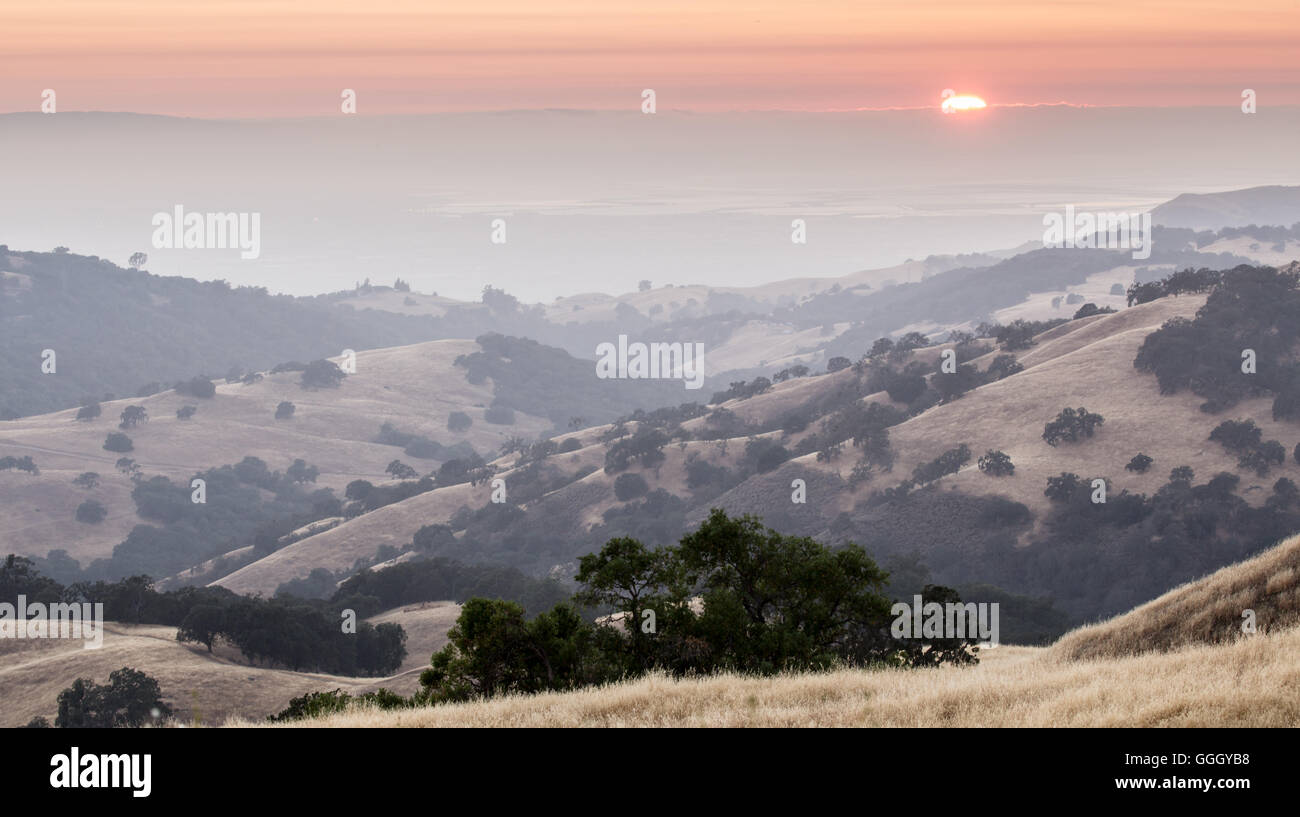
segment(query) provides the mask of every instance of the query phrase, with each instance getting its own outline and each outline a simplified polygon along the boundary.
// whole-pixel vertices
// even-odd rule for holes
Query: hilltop
[[[1271,185],[1238,190],[1201,194],[1182,194],[1152,210],[1153,221],[1161,225],[1199,230],[1217,230],[1224,227],[1243,227],[1247,225],[1292,225],[1300,221],[1300,186]]]

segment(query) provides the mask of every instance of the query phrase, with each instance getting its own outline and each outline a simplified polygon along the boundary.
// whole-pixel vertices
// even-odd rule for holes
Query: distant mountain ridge
[[[1226,227],[1240,227],[1253,224],[1287,226],[1300,222],[1300,186],[1273,185],[1205,194],[1182,194],[1152,210],[1153,222],[1158,225],[1199,230],[1207,229],[1216,230]]]

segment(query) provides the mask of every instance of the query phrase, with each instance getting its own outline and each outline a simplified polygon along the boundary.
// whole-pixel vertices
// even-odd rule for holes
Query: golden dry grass
[[[1145,337],[1172,317],[1190,317],[1204,302],[1203,295],[1162,299],[1113,314],[1073,321],[1037,337],[1035,346],[1017,354],[1025,371],[979,388],[950,403],[939,405],[890,429],[890,441],[898,457],[893,470],[859,486],[856,499],[909,477],[914,467],[963,442],[970,446],[973,460],[958,473],[941,479],[939,487],[975,495],[997,493],[1024,504],[1040,518],[1050,503],[1043,494],[1046,478],[1067,470],[1086,478],[1108,477],[1111,492],[1152,493],[1167,481],[1171,468],[1190,464],[1201,483],[1222,470],[1240,475],[1239,495],[1251,504],[1262,504],[1279,476],[1300,481],[1300,466],[1291,459],[1264,478],[1237,469],[1237,457],[1207,439],[1212,428],[1229,417],[1252,417],[1267,439],[1292,440],[1294,431],[1289,424],[1272,420],[1270,398],[1248,399],[1223,416],[1210,416],[1199,410],[1202,399],[1188,392],[1161,396],[1154,376],[1134,369],[1132,363]],[[1107,419],[1094,438],[1081,443],[1049,447],[1041,438],[1043,427],[1066,407],[1084,406]],[[994,479],[977,470],[976,459],[988,449],[1004,450],[1017,466],[1013,476]],[[1156,459],[1146,474],[1129,472],[1123,467],[1140,451]],[[810,453],[791,462],[811,470],[827,468]],[[837,465],[845,478],[856,459],[846,455]],[[748,400],[758,412],[766,393]]]
[[[953,402],[935,407],[891,429],[891,442],[899,458],[892,472],[824,500],[829,514],[849,509],[872,491],[892,486],[908,476],[914,467],[965,441],[974,455],[967,468],[940,481],[940,488],[976,494],[999,493],[1024,504],[1041,517],[1049,502],[1042,492],[1047,478],[1068,469],[1084,477],[1105,476],[1111,480],[1111,490],[1152,494],[1166,481],[1170,468],[1190,464],[1202,482],[1218,471],[1236,472],[1236,458],[1208,440],[1209,431],[1221,420],[1199,411],[1200,398],[1190,394],[1160,395],[1154,376],[1134,370],[1132,361],[1145,337],[1172,317],[1190,317],[1204,302],[1203,295],[1162,299],[1108,315],[1072,321],[1037,337],[1035,346],[1018,354],[1025,371],[982,387]],[[283,581],[307,575],[313,567],[346,568],[384,543],[403,547],[421,525],[446,521],[461,504],[485,505],[489,487],[455,486],[413,498],[350,521],[326,533],[307,538],[237,572],[219,582],[235,591],[271,593]],[[724,406],[749,422],[771,422],[854,376],[845,370],[825,377],[792,379],[748,400],[727,402]],[[748,439],[728,439],[726,454],[719,453],[716,442],[690,442],[683,451],[673,444],[665,448],[666,461],[655,471],[641,471],[652,487],[686,495],[685,458],[694,452],[714,464],[735,468]],[[1042,427],[1064,407],[1082,405],[1108,418],[1094,438],[1078,445],[1047,446],[1041,439]],[[1242,471],[1241,496],[1254,504],[1262,503],[1278,476],[1300,481],[1300,466],[1290,460],[1264,480]],[[1287,427],[1272,420],[1268,398],[1243,401],[1233,415],[1254,417],[1267,438],[1290,439]],[[1007,452],[1017,466],[1014,476],[994,479],[977,470],[974,460],[990,447]],[[603,464],[603,448],[593,444],[601,428],[580,433],[585,447],[574,460],[554,460],[566,469]],[[847,455],[836,463],[817,463],[815,453],[792,460],[783,470],[836,471],[846,479],[856,459]],[[586,524],[600,523],[604,511],[617,503],[609,489],[583,511]],[[1126,471],[1123,466],[1140,451],[1157,460],[1145,475]],[[940,346],[918,351],[913,359],[936,365]],[[612,486],[612,477],[598,470],[583,482]],[[697,431],[706,421],[700,417],[682,425]],[[728,494],[714,503],[734,511]],[[866,401],[888,401],[887,394],[864,397]],[[991,352],[975,363],[984,366],[997,352]]]
[[[979,666],[913,670],[849,670],[760,678],[731,675],[682,680],[658,675],[592,689],[387,712],[358,704],[349,712],[295,724],[310,727],[740,727],[760,726],[1019,727],[1227,726],[1300,727],[1300,535],[1256,557],[1177,588],[1125,615],[1069,633],[1049,648],[1005,647],[982,651]],[[1241,634],[1240,610],[1255,609],[1260,632]],[[252,726],[246,719],[232,718],[227,725]]]
[[[313,691],[340,689],[357,695],[383,687],[407,696],[418,689],[418,673],[428,664],[431,654],[446,643],[446,634],[458,614],[459,606],[449,602],[435,602],[388,611],[369,619],[372,623],[397,622],[407,631],[408,657],[395,675],[384,678],[361,678],[301,672],[251,665],[233,648],[218,645],[210,655],[203,646],[176,642],[176,627],[106,623],[103,647],[86,650],[78,639],[0,639],[0,729],[21,726],[37,715],[55,720],[57,695],[79,677],[107,684],[109,673],[127,665],[158,679],[165,700],[175,711],[178,724],[217,724],[233,716],[257,721],[284,708],[291,698]]]
[[[294,724],[310,727],[1220,727],[1225,726],[1300,727],[1300,628],[1223,645],[1191,647],[1173,652],[1117,659],[1071,662],[1053,658],[1047,649],[1003,647],[985,654],[979,667],[914,670],[854,670],[760,678],[729,675],[681,680],[658,676],[575,692],[509,697],[482,702],[386,712],[363,706],[344,713]],[[233,718],[227,726],[261,725]]]
[[[42,472],[37,477],[14,471],[0,473],[0,539],[8,552],[44,557],[50,549],[62,548],[84,563],[107,555],[140,522],[130,497],[132,483],[113,466],[120,455],[101,449],[107,433],[117,430],[120,413],[129,403],[145,406],[150,422],[127,432],[136,447],[129,455],[148,473],[183,481],[201,469],[239,462],[245,456],[259,456],[272,468],[282,470],[299,457],[320,468],[317,485],[341,491],[353,479],[386,482],[385,466],[395,457],[426,471],[436,463],[407,457],[397,448],[373,442],[383,422],[449,444],[465,439],[479,451],[495,451],[508,435],[535,437],[552,423],[518,411],[515,426],[486,424],[482,415],[494,396],[492,382],[470,385],[454,363],[457,356],[479,349],[471,340],[445,340],[358,352],[356,372],[335,389],[310,390],[299,387],[299,373],[280,373],[248,386],[218,382],[216,397],[206,401],[168,391],[148,397],[102,403],[103,415],[92,422],[75,422],[75,409],[0,423],[0,455],[32,455]],[[76,506],[90,497],[105,504],[110,517],[98,525],[83,525],[73,519]],[[445,422],[452,411],[466,411],[475,422],[464,434],[448,433]],[[102,485],[90,492],[73,486],[70,481],[84,470],[100,473]],[[282,399],[295,403],[296,412],[291,420],[275,420],[275,408]],[[177,420],[174,412],[186,403],[198,406],[198,412],[188,421]]]
[[[1256,629],[1265,632],[1288,630],[1300,625],[1300,535],[1247,560],[1221,569],[1207,577],[1180,586],[1120,616],[1067,633],[1050,648],[1054,656],[1069,660],[1114,658],[1156,651],[1166,651],[1184,646],[1234,642],[1242,639],[1243,610],[1254,610]]]

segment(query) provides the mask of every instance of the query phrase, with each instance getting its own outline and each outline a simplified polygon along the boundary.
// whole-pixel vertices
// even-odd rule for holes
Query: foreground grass
[[[1193,644],[1230,643],[1241,637],[1244,610],[1254,611],[1257,630],[1268,632],[1284,630],[1300,625],[1300,536],[1295,536],[1250,559],[1224,568],[1200,580],[1186,583],[1125,614],[1067,633],[1051,647],[1054,656],[1070,660],[1115,658],[1147,652],[1169,650]]]
[[[309,727],[772,727],[842,726],[949,727],[1300,726],[1300,627],[1219,644],[1127,657],[1077,661],[1063,660],[1046,649],[1005,647],[983,653],[980,667],[915,670],[854,670],[757,678],[730,675],[680,680],[657,676],[577,692],[508,697],[482,702],[393,711],[359,707],[344,713],[294,724]],[[261,726],[265,724],[233,719],[230,726]]]

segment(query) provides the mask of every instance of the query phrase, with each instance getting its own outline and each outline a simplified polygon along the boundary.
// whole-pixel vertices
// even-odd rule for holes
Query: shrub
[[[102,408],[98,402],[93,402],[85,404],[79,409],[75,420],[91,420],[100,416],[102,412]]]
[[[192,405],[185,405],[176,411],[176,417],[180,420],[188,420],[193,417],[197,410],[197,407]]]
[[[922,333],[913,331],[907,333],[900,338],[895,345],[895,353],[907,353],[920,348],[924,348],[930,345],[928,337]]]
[[[1024,367],[1019,363],[1013,354],[1001,354],[996,356],[989,366],[985,374],[989,379],[998,380],[1023,371]]]
[[[267,720],[271,722],[286,722],[318,717],[346,711],[353,699],[351,695],[338,689],[331,691],[315,691],[291,699],[288,706],[276,714],[268,715]]]
[[[129,405],[121,412],[119,428],[123,430],[134,427],[141,423],[148,423],[148,417],[147,411],[143,406],[135,405]]]
[[[612,474],[624,470],[634,461],[639,462],[643,467],[654,468],[664,461],[665,457],[662,450],[669,442],[668,436],[658,429],[641,427],[631,438],[620,440],[607,450],[605,460],[605,473]]]
[[[73,480],[73,484],[84,489],[92,489],[98,486],[100,481],[100,477],[98,473],[94,472],[83,472]]]
[[[789,434],[794,434],[804,431],[808,425],[808,420],[805,414],[800,411],[793,411],[786,414],[781,421],[781,428],[784,433]]]
[[[917,372],[904,372],[902,373],[895,373],[886,380],[885,390],[892,401],[910,404],[924,393],[927,387],[927,382],[924,376]]]
[[[418,476],[414,468],[398,460],[393,460],[388,465],[384,471],[397,479],[413,479]]]
[[[211,398],[215,396],[215,386],[208,378],[201,376],[196,376],[190,380],[176,385],[175,390],[178,394],[194,396],[198,398],[207,399]]]
[[[126,434],[119,432],[113,432],[108,434],[102,448],[112,452],[123,453],[133,451],[133,442]]]
[[[980,471],[995,477],[1009,476],[1014,473],[1015,467],[1010,457],[1004,452],[997,450],[990,450],[980,457],[977,464]]]
[[[1092,437],[1096,428],[1104,423],[1104,419],[1101,415],[1089,412],[1083,406],[1077,409],[1067,408],[1062,410],[1054,420],[1045,425],[1042,437],[1048,444],[1054,447],[1062,440],[1076,442],[1082,437]]]
[[[300,385],[306,388],[334,388],[339,386],[345,374],[336,364],[329,360],[319,359],[312,362],[306,366],[300,377]]]
[[[1248,452],[1241,457],[1238,464],[1242,468],[1252,470],[1260,477],[1266,476],[1272,466],[1280,466],[1286,462],[1286,450],[1279,442],[1271,440],[1263,443],[1258,447]]]
[[[994,336],[1005,351],[1012,351],[1029,348],[1033,342],[1033,337],[1039,327],[1023,320],[1017,320],[1009,325],[997,327]]]
[[[578,450],[583,446],[577,437],[571,437],[564,440],[560,445],[558,449],[559,453],[570,453]]]
[[[458,411],[452,411],[448,417],[447,424],[447,430],[458,433],[468,430],[472,425],[472,418],[464,412]]]
[[[318,467],[307,464],[303,459],[295,459],[285,473],[285,477],[294,483],[301,484],[310,482],[314,483],[319,473]]]
[[[443,450],[442,446],[434,441],[423,438],[416,438],[406,445],[403,452],[409,456],[421,459],[434,459],[438,458]]]
[[[1058,476],[1048,478],[1044,495],[1054,502],[1068,501],[1075,493],[1082,484],[1077,474],[1063,472]]]
[[[58,695],[58,714],[54,724],[60,728],[105,728],[138,727],[153,719],[155,709],[161,718],[171,716],[172,710],[163,701],[158,681],[144,673],[127,667],[111,672],[109,685],[99,685],[88,679],[79,678]]]
[[[1260,444],[1262,436],[1262,430],[1257,427],[1253,420],[1228,420],[1218,425],[1209,436],[1209,440],[1220,443],[1226,450],[1235,453],[1242,453],[1251,451]]]
[[[1110,314],[1116,312],[1112,307],[1098,308],[1095,303],[1089,302],[1084,304],[1074,314],[1072,319],[1076,320],[1100,314]]]
[[[275,413],[275,419],[288,419],[292,418],[295,412],[296,408],[292,402],[286,401],[281,401],[277,406]]]
[[[371,492],[374,488],[373,484],[366,480],[360,479],[349,482],[345,488],[345,498],[352,500],[364,500]]]
[[[713,393],[709,400],[710,404],[718,404],[733,400],[744,400],[766,391],[771,387],[772,381],[765,377],[759,376],[749,383],[743,380],[731,382],[727,390]]]
[[[932,382],[943,401],[948,402],[981,385],[983,381],[983,376],[973,364],[962,364],[952,373],[941,372],[935,375]]]
[[[920,486],[937,480],[947,475],[958,472],[962,466],[970,460],[971,453],[969,448],[965,443],[956,448],[950,449],[932,461],[917,466],[913,472],[913,482]]]
[[[766,438],[753,438],[747,442],[742,460],[743,464],[747,467],[752,467],[759,473],[765,473],[773,470],[785,462],[790,456],[790,452],[774,440]]]
[[[649,489],[647,482],[639,473],[622,473],[614,480],[614,490],[616,498],[620,501],[625,502],[638,498],[646,494]]]
[[[8,470],[15,469],[26,472],[32,475],[39,475],[39,469],[30,455],[26,455],[20,458],[16,458],[11,456],[6,456],[0,459],[0,470]]]
[[[102,504],[94,500],[87,500],[79,505],[74,514],[77,521],[86,524],[97,524],[103,521],[107,515],[107,510]]]
[[[1137,453],[1124,468],[1129,471],[1137,473],[1145,473],[1154,461],[1152,458],[1142,453]]]

